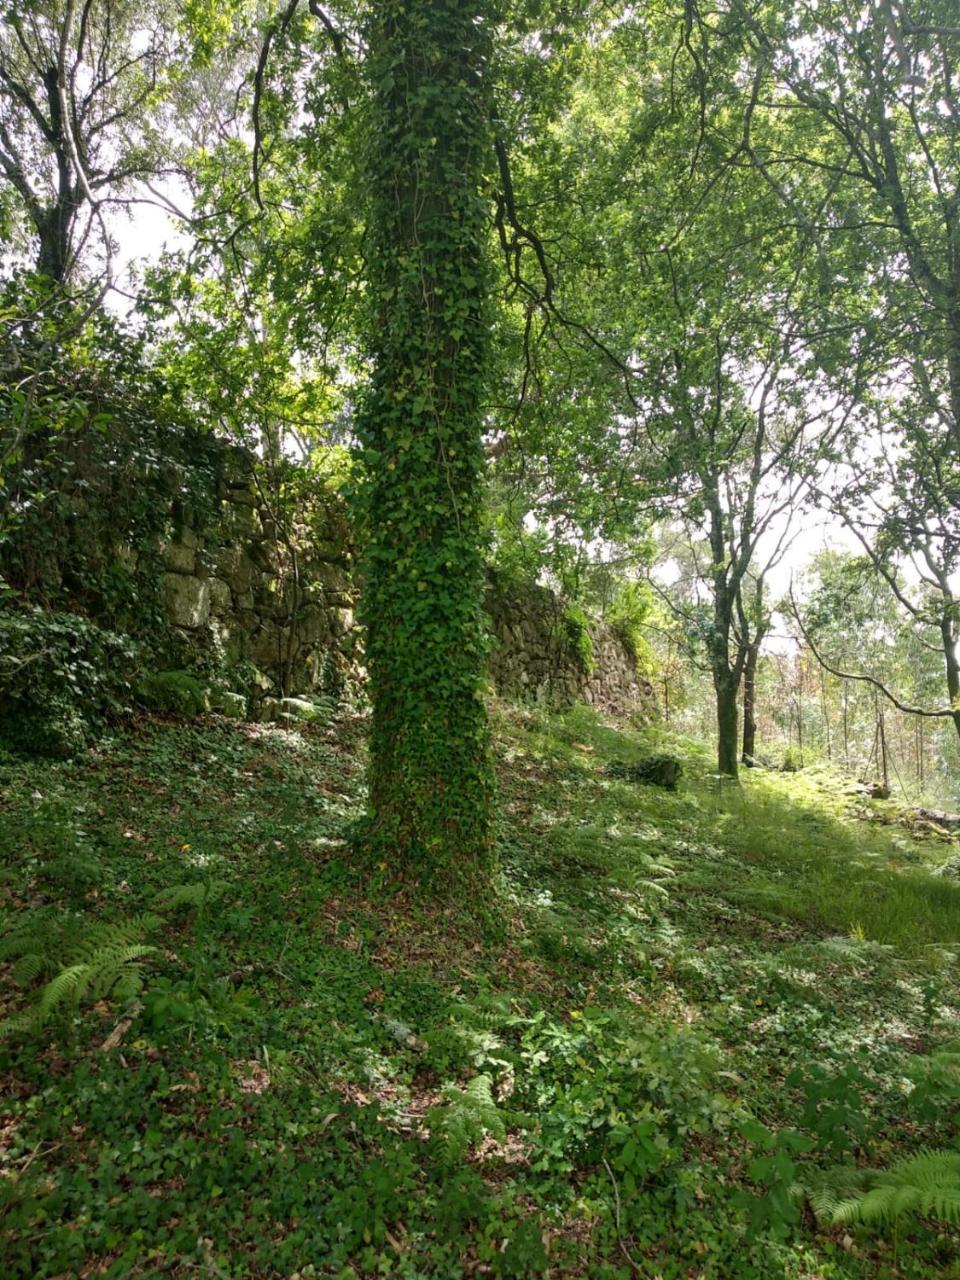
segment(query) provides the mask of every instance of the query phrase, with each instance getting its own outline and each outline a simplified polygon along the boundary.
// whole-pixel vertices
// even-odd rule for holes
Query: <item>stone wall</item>
[[[288,526],[267,494],[258,487],[251,468],[240,458],[221,487],[219,516],[198,531],[188,523],[175,523],[162,549],[161,599],[167,620],[187,642],[223,655],[228,665],[250,663],[258,670],[261,687],[288,694],[338,690],[360,677],[354,618],[355,592],[351,577],[352,551],[350,532],[342,503],[335,493],[312,494],[303,518]]]
[[[540,584],[512,588],[492,576],[486,602],[494,639],[490,662],[491,679],[500,694],[561,708],[582,701],[612,713],[638,712],[648,718],[655,718],[656,708],[652,687],[638,677],[634,651],[625,637],[608,624],[592,623],[587,627],[589,642],[585,645],[581,636],[582,624],[558,595]]]
[[[0,576],[22,600],[58,610],[85,614],[107,628],[143,638],[158,670],[193,669],[259,702],[268,697],[339,693],[363,680],[361,636],[356,626],[352,539],[343,500],[292,467],[284,479],[287,492],[283,505],[264,489],[252,454],[225,441],[193,432],[166,429],[153,440],[144,432],[117,427],[105,434],[83,433],[38,444],[28,466],[45,470],[44,487],[53,498],[0,547]],[[503,695],[562,707],[581,700],[618,713],[651,707],[650,688],[638,681],[631,646],[611,627],[591,624],[587,641],[583,626],[552,591],[536,585],[509,588],[492,574],[486,600],[493,636],[489,675]],[[289,501],[293,486],[300,488],[299,500]]]

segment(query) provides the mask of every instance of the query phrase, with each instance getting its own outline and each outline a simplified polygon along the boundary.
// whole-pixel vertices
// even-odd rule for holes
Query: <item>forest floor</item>
[[[71,763],[0,761],[0,889],[5,925],[0,1006],[35,1020],[0,1044],[0,1273],[5,1277],[395,1277],[786,1278],[960,1277],[959,1231],[928,1215],[869,1225],[818,1225],[803,1187],[829,1212],[824,1169],[888,1168],[926,1146],[957,1148],[960,1059],[946,1052],[960,1017],[960,886],[930,871],[957,850],[888,822],[894,809],[852,798],[830,772],[750,773],[740,787],[718,786],[705,751],[649,731],[619,731],[583,709],[561,717],[500,707],[494,710],[503,808],[500,901],[485,927],[473,926],[471,904],[429,906],[383,882],[358,885],[341,838],[362,804],[362,720],[298,727],[147,720]],[[676,794],[615,779],[608,767],[666,747],[683,755],[684,775]],[[958,1221],[960,1175],[940,1199]]]

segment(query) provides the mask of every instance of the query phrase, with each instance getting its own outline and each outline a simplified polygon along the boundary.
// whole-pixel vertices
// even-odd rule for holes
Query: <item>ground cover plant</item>
[[[736,789],[716,778],[705,749],[654,730],[628,731],[582,708],[564,715],[499,706],[493,710],[502,799],[500,907],[482,928],[461,904],[419,898],[385,866],[361,882],[343,843],[363,804],[362,718],[292,726],[145,718],[72,761],[0,763],[4,911],[2,1205],[3,1274],[19,1277],[217,1276],[926,1277],[957,1274],[958,985],[952,946],[960,930],[960,886],[932,873],[951,847],[910,837],[880,803],[857,817],[837,775],[754,772]],[[609,762],[634,763],[656,751],[678,755],[684,772],[675,792],[610,775]]]

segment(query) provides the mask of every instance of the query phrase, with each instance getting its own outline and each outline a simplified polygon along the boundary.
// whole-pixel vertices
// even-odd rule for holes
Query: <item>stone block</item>
[[[231,603],[231,593],[228,584],[220,578],[209,578],[210,604],[211,612],[215,614],[222,614],[229,610]]]
[[[352,584],[349,574],[342,568],[335,564],[329,563],[317,565],[316,576],[317,580],[325,593],[336,593],[340,594],[349,592]]]
[[[330,611],[330,623],[331,631],[335,634],[343,635],[352,630],[355,624],[355,619],[353,610],[349,608],[338,608]]]
[[[202,580],[194,576],[177,573],[164,573],[161,582],[161,592],[164,609],[169,623],[192,630],[206,625],[210,616],[210,597],[209,580]]]
[[[242,720],[246,718],[247,712],[247,700],[243,695],[227,691],[213,691],[210,696],[211,709],[227,717]]]
[[[167,569],[172,572],[186,575],[193,574],[196,566],[196,555],[195,550],[181,543],[169,543],[164,546],[162,552],[163,561]]]

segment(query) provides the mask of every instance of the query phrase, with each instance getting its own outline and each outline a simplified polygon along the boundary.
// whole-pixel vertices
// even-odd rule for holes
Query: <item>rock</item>
[[[955,831],[960,829],[960,814],[920,807],[913,810],[918,818],[934,824],[947,831]]]
[[[251,507],[257,506],[259,501],[258,496],[252,487],[244,485],[237,487],[231,486],[230,490],[227,496],[229,502],[236,505]]]
[[[247,713],[247,700],[243,695],[227,691],[213,691],[210,696],[211,709],[227,717],[242,720],[246,719]]]
[[[317,565],[316,574],[317,579],[324,592],[342,594],[348,592],[351,588],[351,579],[346,570],[335,564],[329,563]]]
[[[608,764],[606,771],[609,776],[625,781],[649,785],[656,785],[669,790],[676,790],[678,780],[682,772],[681,762],[677,758],[664,754],[644,758],[634,763],[613,760]]]
[[[163,547],[162,558],[167,569],[178,574],[193,574],[196,563],[196,555],[194,550],[179,543],[169,543]]]
[[[257,719],[261,722],[278,722],[281,718],[281,699],[268,697],[262,699],[257,710]]]
[[[137,693],[140,702],[149,709],[157,712],[188,716],[200,715],[210,709],[209,689],[191,673],[179,670],[150,673],[142,677]]]
[[[209,580],[178,573],[167,573],[162,576],[161,590],[164,609],[168,619],[173,625],[191,629],[202,627],[208,622],[210,615],[210,595]]]
[[[211,612],[215,614],[225,613],[229,610],[231,603],[231,592],[227,583],[219,578],[209,578],[210,606]]]
[[[250,592],[254,584],[259,581],[260,571],[248,554],[238,553],[229,572],[221,575],[225,577],[231,590],[236,594],[240,595]]]
[[[327,718],[327,713],[312,702],[306,699],[287,697],[280,700],[280,714],[285,717],[291,717],[298,720],[309,721],[322,720]]]

